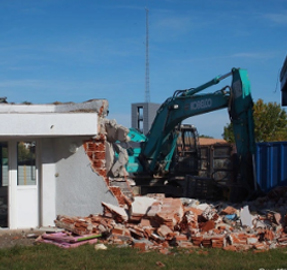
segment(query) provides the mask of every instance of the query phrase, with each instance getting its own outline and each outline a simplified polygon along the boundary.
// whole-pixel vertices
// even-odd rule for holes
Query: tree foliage
[[[259,99],[254,105],[253,109],[254,125],[255,141],[258,142],[284,141],[287,141],[287,114],[285,110],[281,108],[281,106],[275,102],[264,103],[262,99]],[[231,122],[224,127],[223,138],[229,142],[235,142],[232,124]]]
[[[201,138],[209,138],[213,139],[213,137],[208,135],[207,135],[202,134],[198,136]]]
[[[35,163],[35,156],[33,144],[28,142],[24,143],[25,142],[19,142],[18,145],[18,164],[25,165],[34,165]]]

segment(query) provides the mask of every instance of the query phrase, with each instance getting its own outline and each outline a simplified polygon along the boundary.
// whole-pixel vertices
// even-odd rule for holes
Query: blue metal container
[[[282,142],[272,142],[256,143],[256,172],[257,182],[263,191],[267,192],[273,188],[278,186],[282,186],[287,185],[287,142],[286,141]]]

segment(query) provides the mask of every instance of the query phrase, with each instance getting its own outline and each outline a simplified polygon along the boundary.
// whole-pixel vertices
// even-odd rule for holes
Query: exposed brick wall
[[[120,205],[124,205],[126,202],[125,196],[123,194],[120,188],[116,187],[110,186],[109,179],[107,176],[106,161],[106,138],[103,134],[99,134],[96,138],[85,141],[83,145],[86,153],[89,158],[93,170],[99,175],[103,177],[109,189],[117,200],[119,204]]]
[[[106,148],[105,146],[106,138],[103,134],[99,134],[96,138],[85,141],[83,145],[86,153],[90,160],[93,169],[96,173],[104,178],[107,185],[109,186],[109,180],[107,176],[106,163]]]
[[[120,187],[114,186],[110,186],[109,188],[110,190],[114,195],[118,201],[118,202],[120,206],[124,206],[125,204],[129,203],[129,199],[124,195]]]

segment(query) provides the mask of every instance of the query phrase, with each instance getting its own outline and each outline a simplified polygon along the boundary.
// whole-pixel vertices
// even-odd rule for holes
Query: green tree
[[[27,165],[31,165],[35,163],[35,153],[34,153],[32,144],[28,142],[26,142],[26,144],[23,142],[19,142],[18,145],[18,164],[24,165],[23,164]]]
[[[209,138],[213,139],[213,137],[208,135],[201,134],[199,137],[202,138]]]
[[[230,143],[234,143],[235,141],[234,133],[233,131],[233,127],[232,123],[227,124],[224,128],[224,131],[222,135],[224,140],[225,140]]]
[[[253,110],[254,124],[255,142],[287,141],[287,114],[285,110],[281,108],[281,106],[275,102],[264,103],[262,99],[259,99],[254,105]],[[229,142],[235,142],[232,124],[231,122],[224,127],[223,138]]]

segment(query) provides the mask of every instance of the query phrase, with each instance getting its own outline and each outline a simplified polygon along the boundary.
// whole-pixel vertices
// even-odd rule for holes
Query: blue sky
[[[9,102],[21,103],[27,101],[34,103],[73,102],[81,102],[95,98],[106,98],[110,105],[110,118],[125,126],[130,127],[131,121],[131,104],[145,101],[145,72],[146,6],[149,10],[149,52],[150,74],[150,102],[162,103],[178,89],[184,89],[198,86],[221,74],[229,72],[232,67],[240,67],[248,70],[254,102],[260,98],[267,102],[281,102],[279,72],[287,53],[287,0],[243,0],[239,1],[217,0],[93,0],[0,0],[0,96],[6,96]],[[190,118],[186,122],[196,124],[200,134],[221,138],[224,126],[229,122],[227,111],[222,110],[197,117]],[[213,92],[230,83],[232,78],[228,78],[215,88],[209,88],[204,92]]]

